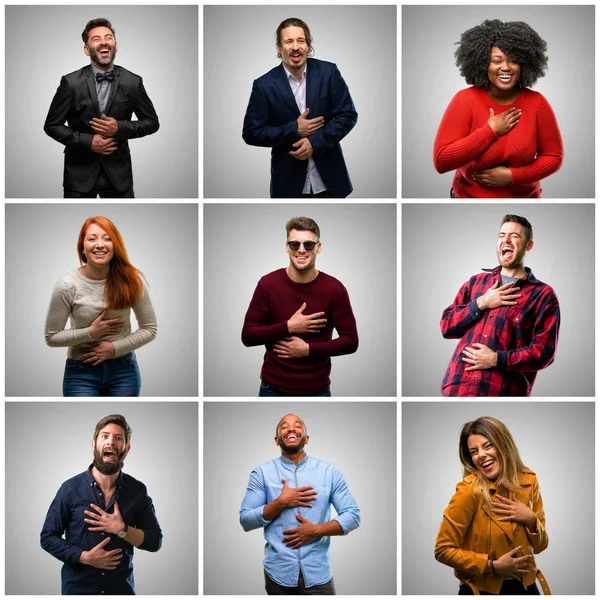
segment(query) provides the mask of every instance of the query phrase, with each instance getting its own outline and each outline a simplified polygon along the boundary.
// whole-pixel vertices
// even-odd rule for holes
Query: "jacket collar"
[[[534,276],[534,275],[529,267],[525,267],[526,275],[518,281],[525,280],[533,284],[537,284],[541,282]],[[492,269],[486,268],[482,268],[482,271],[490,273],[495,277],[497,277],[500,275],[501,267],[500,265]]]

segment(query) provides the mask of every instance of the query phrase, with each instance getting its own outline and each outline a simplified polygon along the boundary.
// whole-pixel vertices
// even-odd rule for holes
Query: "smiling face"
[[[301,74],[306,64],[310,47],[303,27],[295,26],[291,26],[281,30],[280,42],[276,46],[278,53],[280,54],[284,64],[289,71],[293,73],[299,73]]]
[[[502,225],[500,233],[498,234],[497,253],[499,263],[503,268],[510,269],[516,268],[522,265],[526,254],[533,246],[533,240],[526,241],[527,235],[525,228],[521,224],[514,222],[507,222]]]
[[[122,469],[125,458],[130,448],[126,443],[125,430],[121,426],[114,423],[109,423],[100,430],[96,438],[93,442],[94,460],[94,465],[99,472],[105,475],[112,475],[119,472]]]
[[[496,449],[488,438],[479,434],[473,434],[468,437],[467,443],[472,462],[476,469],[480,471],[487,478],[491,480],[496,480],[501,472],[501,461]]]
[[[311,231],[300,231],[293,229],[288,233],[288,242],[310,242],[315,243],[315,246],[310,251],[305,248],[304,243],[301,244],[297,250],[294,250],[286,243],[286,250],[290,258],[290,267],[298,271],[305,271],[314,268],[317,254],[321,252],[321,245],[315,233]]]
[[[87,228],[83,242],[83,251],[87,264],[98,268],[107,266],[114,256],[112,240],[107,232],[97,224],[93,223]]]
[[[87,43],[84,47],[85,54],[90,57],[94,66],[103,70],[108,70],[114,62],[118,49],[118,45],[111,30],[107,27],[100,26],[90,30]]]
[[[302,420],[296,415],[290,414],[283,417],[280,421],[277,428],[277,435],[274,442],[281,448],[282,452],[289,454],[295,454],[302,451],[309,438],[306,434],[305,426]]]
[[[521,69],[519,64],[514,62],[497,47],[494,46],[491,51],[490,58],[490,63],[488,69],[488,76],[492,93],[497,92],[495,95],[505,95],[511,91],[519,80]]]

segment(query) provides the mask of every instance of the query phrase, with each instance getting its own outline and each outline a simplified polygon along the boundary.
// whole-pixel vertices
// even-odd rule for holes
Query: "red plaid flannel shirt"
[[[557,346],[560,321],[559,301],[550,286],[536,279],[530,269],[526,268],[527,275],[516,282],[521,296],[513,306],[505,306],[481,311],[475,300],[497,281],[502,285],[500,276],[501,266],[494,269],[474,276],[460,289],[452,305],[444,310],[440,324],[443,337],[460,339],[446,371],[441,387],[442,394],[446,396],[529,396],[538,370],[545,368],[553,362]],[[465,372],[470,365],[462,360],[464,348],[478,342],[497,352],[497,367]]]

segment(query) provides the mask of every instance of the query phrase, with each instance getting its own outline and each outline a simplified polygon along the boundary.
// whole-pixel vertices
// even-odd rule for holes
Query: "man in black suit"
[[[128,140],[152,134],[159,129],[159,121],[153,105],[146,92],[141,77],[114,64],[118,48],[113,27],[107,19],[99,18],[88,22],[82,34],[85,54],[90,57],[90,65],[62,77],[60,85],[52,101],[44,126],[45,133],[65,146],[65,163],[63,184],[65,198],[94,198],[98,195],[108,198],[134,198],[132,166]],[[134,112],[138,120],[131,121]]]

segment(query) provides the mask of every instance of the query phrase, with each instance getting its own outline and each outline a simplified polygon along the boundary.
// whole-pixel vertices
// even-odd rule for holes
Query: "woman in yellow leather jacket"
[[[491,417],[483,417],[464,425],[460,436],[459,455],[464,471],[464,479],[458,483],[455,493],[445,511],[436,542],[435,555],[437,560],[455,569],[455,576],[460,580],[459,595],[478,594],[499,594],[540,595],[535,578],[540,581],[544,594],[550,594],[550,590],[543,576],[536,566],[533,555],[542,552],[548,545],[543,506],[536,475],[523,464],[511,434],[503,422]]]

